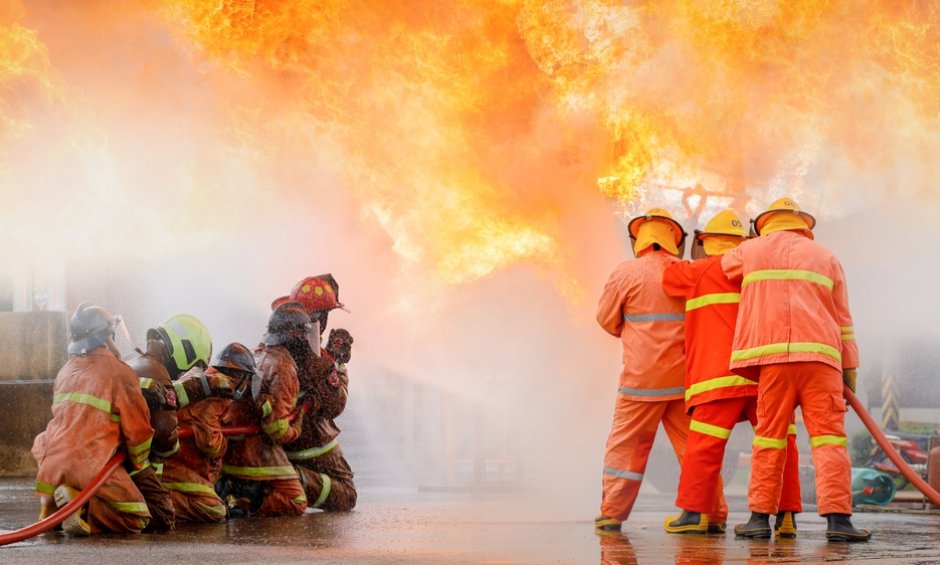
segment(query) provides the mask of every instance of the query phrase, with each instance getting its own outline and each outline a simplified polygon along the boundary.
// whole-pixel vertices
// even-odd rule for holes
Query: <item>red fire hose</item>
[[[59,524],[88,501],[118,467],[122,464],[125,458],[125,453],[117,453],[112,457],[86,487],[79,494],[76,498],[46,518],[36,523],[21,529],[0,534],[0,546],[20,542],[52,529]],[[258,426],[250,425],[226,427],[221,429],[226,436],[239,435],[250,435],[259,433]],[[179,428],[178,437],[192,437],[193,433],[192,428]]]
[[[940,506],[940,494],[927,483],[902,459],[900,455],[891,445],[881,430],[861,404],[853,392],[845,386],[844,391],[845,397],[872,435],[874,439],[902,474],[922,493],[934,504]]]
[[[117,453],[112,457],[79,495],[70,502],[39,522],[18,530],[0,534],[0,546],[19,542],[54,528],[88,501],[101,486],[123,462],[125,458],[125,453]]]

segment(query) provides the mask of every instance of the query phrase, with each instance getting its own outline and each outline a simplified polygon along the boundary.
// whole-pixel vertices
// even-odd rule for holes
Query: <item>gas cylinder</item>
[[[940,445],[937,445],[930,450],[928,457],[928,482],[929,486],[940,493]],[[931,503],[930,507],[934,509],[940,508],[935,504]],[[931,443],[934,443],[933,439]]]
[[[873,469],[865,468],[852,468],[852,505],[867,504],[886,505],[892,500],[895,493],[895,484],[891,476]]]

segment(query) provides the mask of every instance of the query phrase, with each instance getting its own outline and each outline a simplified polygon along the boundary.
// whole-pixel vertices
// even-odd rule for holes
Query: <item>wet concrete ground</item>
[[[858,512],[855,516],[856,525],[876,530],[872,541],[862,544],[829,544],[824,539],[824,520],[808,511],[799,516],[800,535],[796,540],[766,541],[737,540],[732,533],[715,537],[665,535],[660,524],[672,507],[673,495],[644,492],[622,534],[599,536],[593,530],[592,515],[560,514],[547,504],[516,493],[431,493],[408,490],[366,490],[360,493],[360,506],[353,512],[338,515],[312,511],[299,518],[235,520],[219,525],[183,525],[169,533],[128,536],[105,535],[88,538],[70,538],[61,533],[47,533],[22,543],[0,547],[0,563],[261,563],[460,563],[525,564],[572,563],[649,564],[816,563],[927,564],[940,563],[940,514],[919,512]],[[36,518],[37,506],[30,480],[0,480],[0,529],[7,531],[27,525]],[[746,520],[745,499],[730,496],[731,525]]]

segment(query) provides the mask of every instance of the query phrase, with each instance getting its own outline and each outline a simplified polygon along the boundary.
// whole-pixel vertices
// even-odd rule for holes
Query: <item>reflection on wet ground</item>
[[[940,563],[940,513],[856,513],[856,525],[876,530],[872,541],[864,544],[828,544],[824,538],[825,520],[808,512],[800,515],[800,532],[797,540],[765,541],[736,540],[732,533],[722,536],[685,536],[664,534],[661,525],[666,514],[672,511],[672,495],[642,494],[634,513],[619,534],[597,535],[592,528],[593,508],[585,506],[583,514],[553,510],[551,500],[515,494],[422,493],[406,490],[364,490],[357,511],[343,514],[312,512],[301,518],[243,519],[217,525],[183,525],[173,532],[126,536],[106,535],[83,539],[66,538],[62,533],[47,533],[26,542],[0,548],[0,563],[58,563],[62,562],[123,563],[521,563],[687,564],[818,563]],[[37,509],[29,480],[0,480],[0,529],[12,530],[34,521]],[[728,500],[732,508],[729,525],[746,520],[744,498]]]

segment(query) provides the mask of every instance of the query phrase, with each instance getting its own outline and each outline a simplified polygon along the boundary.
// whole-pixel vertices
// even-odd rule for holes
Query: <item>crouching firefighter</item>
[[[721,257],[747,239],[747,232],[734,210],[724,210],[709,220],[703,231],[696,230],[692,248],[693,262],[677,262],[667,268],[663,276],[663,287],[668,294],[686,299],[685,313],[686,407],[692,419],[681,471],[676,505],[683,510],[679,516],[666,518],[664,529],[670,533],[724,533],[728,507],[716,508],[721,498],[721,468],[727,441],[735,424],[748,419],[753,426],[757,425],[757,381],[730,373],[729,368],[732,344],[740,299],[740,283],[728,280],[721,267]],[[801,511],[796,429],[792,417],[788,433],[783,488],[774,530],[778,537],[796,537],[795,514]]]
[[[285,446],[286,454],[298,471],[311,507],[329,511],[350,511],[356,506],[357,493],[352,470],[345,458],[338,440],[340,431],[334,420],[344,411],[348,396],[348,376],[346,365],[351,357],[352,336],[346,329],[331,329],[325,348],[313,349],[314,355],[302,350],[295,353],[294,358],[298,366],[302,405],[306,411],[299,437]],[[338,283],[330,273],[304,279],[294,286],[289,296],[276,300],[274,305],[288,300],[298,302],[311,317],[321,337],[326,328],[330,311],[337,309],[348,311],[340,301]]]
[[[160,482],[164,462],[175,455],[179,449],[177,412],[178,404],[174,383],[184,372],[195,366],[205,368],[208,364],[212,346],[208,330],[197,318],[186,314],[179,314],[168,319],[158,326],[147,331],[147,343],[145,352],[138,350],[139,356],[129,363],[139,377],[140,387],[148,406],[151,426],[154,430],[151,461],[154,465],[131,476],[144,495],[153,518],[148,529],[168,529],[174,526],[175,514],[170,493]]]
[[[251,351],[241,343],[232,343],[223,349],[211,367],[204,371],[195,366],[174,383],[185,395],[187,390],[200,393],[196,401],[189,400],[177,413],[180,428],[192,430],[192,435],[181,438],[179,451],[164,463],[161,480],[170,493],[178,522],[214,523],[224,521],[227,515],[226,503],[216,494],[215,485],[221,475],[223,457],[227,447],[227,439],[223,433],[222,419],[233,400],[248,395],[252,378],[256,375],[254,360]]]
[[[224,477],[217,487],[227,502],[231,515],[262,516],[300,515],[307,509],[307,498],[296,471],[288,459],[282,446],[298,438],[303,418],[303,411],[295,412],[299,390],[297,367],[292,353],[310,349],[310,343],[315,337],[315,331],[309,317],[299,304],[287,303],[278,307],[271,315],[263,341],[253,352],[258,374],[253,379],[249,394],[233,401],[225,418],[225,424],[235,426],[258,425],[262,433],[231,438],[224,458],[223,471]]]
[[[35,438],[32,451],[38,465],[36,489],[41,498],[40,520],[75,498],[78,490],[84,489],[115,453],[122,451],[127,455],[126,468],[117,468],[83,507],[65,519],[62,526],[66,533],[77,535],[105,532],[138,533],[148,525],[151,516],[144,498],[128,474],[147,468],[153,432],[148,421],[148,411],[134,371],[122,361],[113,340],[117,320],[101,307],[83,303],[76,310],[69,322],[70,342],[68,346],[69,360],[56,375],[52,408],[53,416],[46,429]]]

